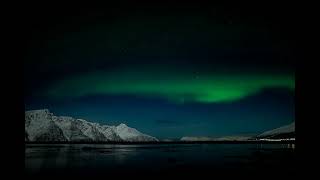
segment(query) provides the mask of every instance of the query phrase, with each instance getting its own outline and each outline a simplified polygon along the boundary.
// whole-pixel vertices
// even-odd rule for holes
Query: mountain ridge
[[[292,122],[292,123],[270,130],[264,132],[260,134],[254,136],[250,136],[234,135],[218,137],[198,136],[185,136],[180,139],[180,141],[188,142],[193,141],[239,141],[258,140],[268,140],[275,139],[273,140],[280,139],[295,139],[295,122]]]
[[[82,119],[78,119],[68,116],[56,116],[47,109],[40,109],[36,110],[31,110],[25,111],[25,141],[30,142],[44,141],[45,142],[55,141],[68,142],[96,142],[94,141],[101,142],[135,142],[135,141],[139,142],[158,141],[158,139],[149,135],[142,133],[136,129],[129,127],[125,124],[121,123],[120,125],[116,126],[112,126],[96,123],[90,122],[86,120]]]
[[[287,125],[281,126],[281,127],[266,131],[258,135],[257,138],[288,138],[288,137],[293,138],[295,137],[295,122],[293,122]]]

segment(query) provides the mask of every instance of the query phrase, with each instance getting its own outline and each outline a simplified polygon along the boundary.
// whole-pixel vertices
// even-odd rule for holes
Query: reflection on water
[[[61,145],[26,145],[25,154],[25,168],[27,173],[30,174],[45,172],[52,172],[59,173],[68,172],[85,173],[95,172],[112,173],[120,169],[124,170],[137,172],[142,171],[149,171],[160,172],[166,170],[189,169],[224,169],[241,168],[245,169],[260,168],[282,168],[294,165],[294,145],[282,144],[162,144],[140,145],[121,145],[99,144],[63,144]]]

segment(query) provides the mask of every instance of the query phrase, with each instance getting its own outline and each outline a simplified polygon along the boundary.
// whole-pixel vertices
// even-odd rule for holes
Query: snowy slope
[[[53,140],[60,141],[65,141],[67,140],[63,134],[62,130],[57,126],[53,120],[52,116],[54,116],[46,109],[42,110],[28,111],[25,112],[25,127],[26,135],[25,139],[27,139],[30,141],[55,141]]]
[[[278,136],[284,134],[294,133],[295,131],[295,122],[292,123],[288,125],[284,126],[268,131],[265,132],[257,136],[258,138],[269,137],[273,137]]]
[[[133,128],[128,127],[124,124],[120,124],[119,126],[115,126],[101,125],[97,123],[92,123],[82,119],[76,119],[71,117],[63,116],[55,116],[46,109],[41,110],[34,110],[25,112],[25,131],[26,135],[25,140],[28,141],[132,141],[158,141],[157,139],[151,136],[144,134]]]
[[[158,141],[157,139],[153,137],[142,133],[133,128],[128,127],[126,124],[121,123],[121,124],[116,127],[115,130],[120,137],[122,139],[126,141]]]

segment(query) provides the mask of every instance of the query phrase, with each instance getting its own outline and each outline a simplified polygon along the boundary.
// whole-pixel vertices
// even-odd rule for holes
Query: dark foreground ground
[[[102,179],[146,176],[154,179],[162,176],[180,178],[193,176],[200,177],[205,175],[210,177],[225,176],[246,176],[269,177],[282,175],[285,177],[292,177],[296,172],[296,156],[294,144],[268,143],[264,144],[252,143],[240,144],[242,143],[231,143],[227,144],[219,143],[202,143],[182,144],[165,143],[161,144],[26,144],[25,153],[25,170],[26,176],[49,178],[64,177],[69,176],[75,178],[92,178],[98,176],[104,178]]]

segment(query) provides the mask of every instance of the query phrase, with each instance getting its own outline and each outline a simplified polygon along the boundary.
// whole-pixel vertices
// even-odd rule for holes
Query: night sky
[[[295,120],[295,58],[290,31],[290,14],[282,15],[279,9],[264,10],[259,8],[238,10],[230,7],[192,6],[165,7],[161,6],[128,6],[88,9],[51,11],[44,9],[33,12],[26,27],[28,42],[24,65],[24,93],[26,110],[47,108],[56,115],[66,115],[106,124],[116,125],[122,122],[141,131],[159,138],[178,138],[184,136],[213,136],[257,134],[270,129],[285,125]]]

